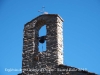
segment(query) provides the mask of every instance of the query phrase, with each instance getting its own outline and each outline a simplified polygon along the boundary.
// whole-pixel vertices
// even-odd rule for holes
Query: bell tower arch
[[[59,15],[55,14],[45,14],[41,15],[32,20],[26,24],[25,23],[24,30],[23,46],[23,53],[22,68],[22,74],[25,75],[32,74],[34,73],[35,75],[38,73],[31,71],[31,72],[28,70],[33,69],[48,68],[46,67],[52,68],[56,66],[56,65],[63,64],[63,38],[62,33],[63,35],[62,27],[63,29],[62,24],[63,20],[62,19]],[[44,41],[46,41],[46,51],[40,52],[39,51],[39,42],[40,44],[42,39],[42,43]],[[46,31],[47,31],[46,35],[40,36],[39,35],[39,31],[42,26],[43,26],[46,25]]]

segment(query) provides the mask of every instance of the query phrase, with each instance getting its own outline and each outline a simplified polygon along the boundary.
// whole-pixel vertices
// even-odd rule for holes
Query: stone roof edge
[[[36,19],[42,16],[47,16],[45,15],[50,16],[58,16],[64,23],[64,20],[57,14],[44,14],[40,15],[30,21],[25,24],[25,26]]]
[[[87,73],[95,75],[99,75],[98,74],[91,72],[85,71],[87,70],[81,70],[77,68],[74,67],[61,64],[57,66],[60,67],[69,68],[73,68],[79,70],[78,72]]]

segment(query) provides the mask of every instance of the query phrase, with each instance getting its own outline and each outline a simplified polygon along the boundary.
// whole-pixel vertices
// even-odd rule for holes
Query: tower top
[[[40,18],[44,17],[48,17],[49,20],[49,17],[56,16],[54,17],[59,17],[59,19],[63,22],[65,21],[61,18],[62,17],[57,14],[43,14],[41,15],[40,15],[30,21],[25,24],[25,26],[33,21],[38,20]]]

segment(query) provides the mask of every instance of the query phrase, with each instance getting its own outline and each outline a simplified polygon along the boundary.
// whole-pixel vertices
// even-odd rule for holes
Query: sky
[[[45,11],[49,13],[50,14],[59,14],[63,19],[64,20],[63,25],[63,40],[64,46],[63,50],[64,54],[64,64],[69,66],[76,67],[76,68],[88,70],[89,72],[93,72],[99,74],[100,74],[100,0],[0,0],[0,75],[16,75],[19,73],[21,73],[22,63],[22,59],[23,41],[23,32],[24,26],[25,24],[41,14],[38,10],[42,10],[42,6],[45,6]],[[40,31],[40,35],[45,34],[45,27],[42,27]],[[15,69],[19,71],[12,71],[10,70]],[[40,48],[42,47],[40,43],[39,49]],[[45,48],[45,44],[44,43],[43,48]]]

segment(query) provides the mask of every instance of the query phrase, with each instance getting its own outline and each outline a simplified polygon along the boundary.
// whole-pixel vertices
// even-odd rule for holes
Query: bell
[[[46,39],[46,36],[41,36],[40,38],[39,36],[39,41],[40,43],[44,43]]]
[[[44,43],[46,41],[42,39],[39,40],[40,43]]]

